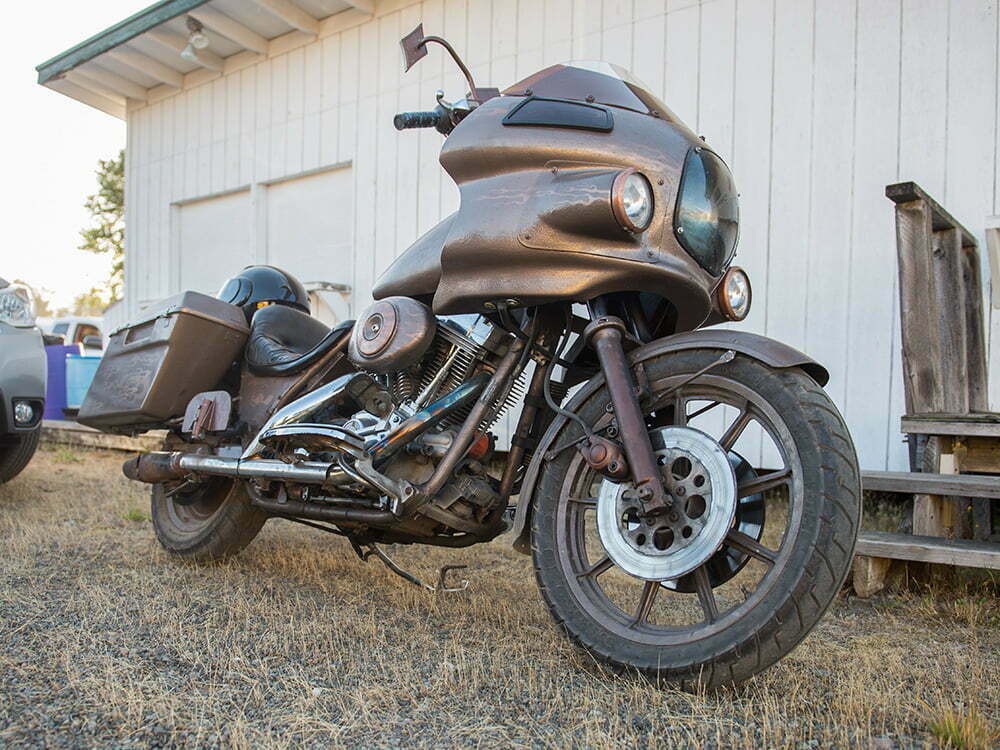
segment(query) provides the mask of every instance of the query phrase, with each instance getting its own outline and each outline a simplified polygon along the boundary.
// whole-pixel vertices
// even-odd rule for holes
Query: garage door
[[[185,203],[178,207],[179,231],[178,237],[180,270],[179,277],[181,290],[194,290],[214,295],[225,280],[236,274],[239,270],[253,262],[251,237],[252,225],[250,190]]]
[[[304,282],[330,282],[337,284],[351,284],[353,276],[353,180],[350,166],[271,184],[266,188],[267,221],[267,257],[269,263],[285,269]],[[334,296],[326,301],[336,308],[341,301]]]

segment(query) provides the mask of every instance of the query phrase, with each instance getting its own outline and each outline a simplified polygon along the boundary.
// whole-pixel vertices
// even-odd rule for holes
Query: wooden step
[[[1000,570],[1000,543],[953,539],[880,532],[862,532],[859,536],[855,553],[863,556],[923,562]]]
[[[862,485],[864,490],[904,493],[1000,499],[1000,475],[996,476],[920,473],[913,472],[862,471]]]

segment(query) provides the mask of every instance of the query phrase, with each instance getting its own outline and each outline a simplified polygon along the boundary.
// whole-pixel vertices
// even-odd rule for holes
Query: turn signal
[[[724,276],[718,288],[718,299],[720,309],[727,318],[734,321],[740,321],[746,318],[749,312],[752,300],[752,290],[748,276],[742,268],[736,267],[731,267]]]

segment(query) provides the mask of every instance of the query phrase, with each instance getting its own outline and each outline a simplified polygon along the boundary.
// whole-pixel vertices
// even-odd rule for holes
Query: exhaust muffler
[[[272,459],[244,459],[232,457],[196,455],[177,452],[153,452],[135,456],[125,461],[122,468],[124,475],[130,479],[147,483],[159,483],[180,479],[191,473],[246,479],[254,478],[338,487],[350,484],[355,480],[336,465],[322,462],[303,462],[291,464]]]

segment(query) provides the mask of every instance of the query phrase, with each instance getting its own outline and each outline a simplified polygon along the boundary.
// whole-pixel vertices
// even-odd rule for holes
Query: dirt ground
[[[396,578],[378,563],[358,561],[345,540],[273,519],[244,554],[226,564],[199,568],[178,564],[158,547],[148,517],[148,492],[120,476],[122,454],[51,448],[43,450],[19,478],[0,488],[0,746],[94,747],[205,746],[248,747],[874,747],[995,747],[1000,739],[1000,583],[988,579],[962,585],[937,584],[864,601],[843,593],[813,634],[780,664],[738,689],[695,696],[606,673],[556,631],[535,586],[529,559],[512,551],[506,536],[489,545],[462,551],[399,548],[398,561],[430,579],[439,564],[468,564],[469,590],[456,594],[429,594]]]

